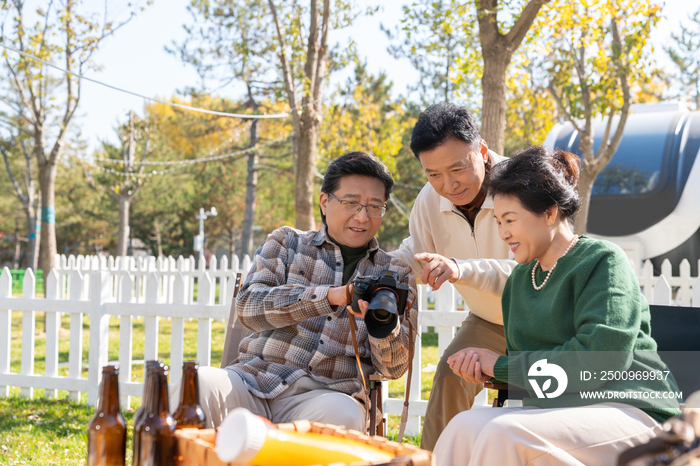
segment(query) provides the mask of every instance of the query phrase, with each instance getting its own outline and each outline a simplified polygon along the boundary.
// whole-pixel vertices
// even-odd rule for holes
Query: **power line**
[[[404,187],[413,189],[417,190],[421,190],[425,187],[424,186],[408,184],[395,181],[394,184],[394,185]]]
[[[223,112],[205,109],[164,101],[146,96],[105,83],[62,68],[43,60],[37,57],[4,44],[0,41],[0,46],[6,49],[17,53],[29,59],[36,61],[65,73],[109,88],[121,92],[128,94],[150,101],[190,111],[220,116],[247,119],[276,119],[289,117],[291,113],[269,114],[243,114]],[[316,101],[312,101],[305,105],[310,105]]]
[[[163,165],[182,166],[211,161],[219,160],[236,156],[260,149],[260,148],[275,144],[286,140],[286,137],[282,137],[262,143],[252,147],[225,154],[208,156],[192,159],[173,161],[152,161],[134,162],[134,166],[142,163],[144,165]],[[103,158],[94,157],[93,160],[95,161],[119,164],[125,162],[120,159]]]
[[[392,193],[390,195],[390,200],[396,208],[399,213],[407,220],[410,220],[410,215],[408,212],[409,210],[407,206],[402,202]]]
[[[217,147],[209,151],[209,153],[204,157],[208,157],[212,156],[222,148],[231,143],[239,137],[245,128],[242,126],[235,130],[235,133],[226,141]],[[145,165],[175,165],[188,163],[188,160],[162,161],[155,161],[143,160],[138,163]],[[91,160],[100,162],[117,164],[124,163],[123,159],[100,157],[93,156]],[[197,163],[192,161],[198,159],[189,159],[189,163]],[[263,144],[267,146],[267,143]]]

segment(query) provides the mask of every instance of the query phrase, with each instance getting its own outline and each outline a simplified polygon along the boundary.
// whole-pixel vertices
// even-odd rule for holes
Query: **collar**
[[[437,194],[440,198],[440,202],[439,206],[440,208],[440,212],[459,212],[459,208],[454,204],[450,201],[444,197]],[[488,209],[493,210],[494,206],[493,199],[488,193],[481,207],[481,210]]]
[[[321,229],[317,230],[309,244],[313,246],[321,246],[324,242],[329,244],[334,248],[339,248],[339,246],[332,242],[328,235],[327,230],[327,226],[323,225]],[[369,244],[368,248],[368,252],[371,253],[379,249],[378,240],[374,236]]]

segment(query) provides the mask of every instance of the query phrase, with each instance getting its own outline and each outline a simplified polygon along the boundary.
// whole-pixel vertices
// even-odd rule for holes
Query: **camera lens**
[[[392,314],[389,312],[385,310],[381,309],[374,309],[376,310],[372,310],[374,320],[378,322],[379,323],[384,324],[388,322],[392,318]]]
[[[377,338],[383,338],[389,335],[395,327],[398,318],[397,309],[397,298],[395,293],[389,289],[381,288],[375,292],[370,301],[367,312],[365,316],[365,322],[369,334]]]

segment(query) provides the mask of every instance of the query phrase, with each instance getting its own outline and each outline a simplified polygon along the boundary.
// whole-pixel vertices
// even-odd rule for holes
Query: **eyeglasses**
[[[381,206],[377,205],[363,205],[356,201],[342,200],[338,198],[331,193],[327,193],[332,197],[340,203],[345,213],[350,215],[354,215],[360,212],[364,206],[369,217],[377,218],[381,218],[385,215],[386,211],[386,205]]]

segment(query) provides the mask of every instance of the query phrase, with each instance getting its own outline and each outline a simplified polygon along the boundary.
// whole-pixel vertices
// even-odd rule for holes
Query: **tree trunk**
[[[584,167],[580,174],[578,188],[579,195],[581,202],[581,206],[579,211],[576,216],[574,227],[574,232],[579,235],[587,233],[587,227],[588,215],[590,207],[591,196],[593,187],[597,173],[593,173],[586,168],[584,163]]]
[[[506,75],[511,55],[497,47],[487,52],[484,47],[484,69],[482,79],[482,92],[483,96],[481,116],[481,136],[491,150],[500,155],[504,155],[504,137],[506,122]]]
[[[318,138],[320,122],[312,113],[307,121],[302,125],[300,133],[296,176],[295,199],[296,220],[295,222],[296,228],[304,231],[315,229],[314,204],[314,181],[316,170],[316,161]]]
[[[39,244],[37,240],[37,220],[36,211],[34,206],[33,198],[27,207],[26,212],[28,236],[28,242],[26,256],[26,266],[36,272],[38,264],[38,246]]]
[[[502,24],[498,23],[498,14],[500,9],[498,0],[477,0],[476,5],[480,41],[484,63],[484,67],[482,79],[482,119],[481,135],[489,147],[497,153],[503,156],[506,107],[506,74],[513,54],[519,47],[543,4],[551,0],[529,0],[518,17],[515,23],[507,33],[501,31]]]
[[[230,243],[229,241],[230,257],[231,261],[230,264],[233,264],[234,257],[236,256],[236,248],[235,243],[236,233],[237,233],[235,229],[231,228],[229,232],[229,237]],[[241,257],[241,262],[243,258]]]
[[[127,252],[129,236],[129,219],[130,197],[119,195],[118,200],[119,205],[118,210],[118,243],[116,253],[117,256],[126,256]]]
[[[27,239],[28,241],[26,255],[25,268],[31,268],[35,273],[37,269],[38,255],[37,226],[37,212],[41,211],[41,198],[37,198],[34,179],[34,171],[32,163],[32,157],[26,148],[24,141],[20,141],[27,167],[26,175],[24,179],[26,194],[24,194],[10,166],[6,152],[4,150],[2,153],[8,175],[15,189],[16,195],[22,203],[22,207],[25,213],[27,228]]]
[[[20,264],[21,254],[21,245],[19,227],[16,220],[15,236],[14,240],[15,240],[14,254],[13,263],[13,269],[16,270],[20,269],[21,263]]]
[[[155,237],[157,248],[157,257],[161,257],[163,256],[162,245],[162,234],[160,226],[158,222],[154,222],[155,233]]]
[[[258,152],[255,150],[249,153],[248,158],[246,187],[245,212],[241,247],[243,255],[252,255],[254,243],[254,226],[256,203]],[[251,125],[250,132],[250,147],[255,147],[257,143],[257,125],[259,120],[254,120]]]
[[[41,194],[41,222],[40,237],[41,245],[39,257],[39,268],[42,269],[44,277],[48,277],[49,273],[55,266],[55,259],[57,251],[55,220],[55,182],[57,170],[57,165],[46,161],[39,161],[39,175]]]
[[[285,52],[286,45],[280,20],[273,0],[268,1],[275,24],[279,45],[279,56],[288,100],[292,112],[295,137],[296,156],[295,171],[295,209],[296,213],[295,226],[301,230],[315,230],[314,201],[314,179],[316,172],[316,158],[322,107],[322,99],[328,54],[328,33],[331,27],[331,0],[323,0],[322,10],[318,9],[318,0],[310,0],[310,19],[308,33],[308,41],[304,66],[304,94],[301,107],[297,108],[296,88],[292,74],[292,68]],[[322,18],[319,30],[319,17],[322,11]],[[302,110],[301,118],[296,112]],[[321,31],[320,42],[318,35]]]

